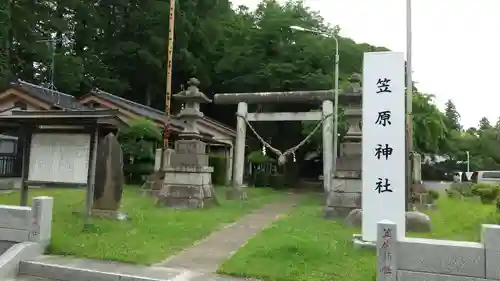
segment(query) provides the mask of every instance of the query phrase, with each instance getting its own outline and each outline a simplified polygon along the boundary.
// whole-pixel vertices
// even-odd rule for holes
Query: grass
[[[495,210],[495,205],[483,204],[481,202],[469,199],[462,201],[458,199],[453,199],[443,196],[438,201],[438,209],[425,211],[431,218],[433,231],[429,233],[410,234],[409,236],[416,237],[462,241],[480,241],[480,234],[481,224],[487,224],[489,223],[496,224],[500,223],[500,215]]]
[[[308,198],[303,200],[289,216],[277,222],[271,227],[255,237],[219,268],[220,273],[236,276],[255,277],[266,280],[281,281],[363,281],[374,280],[376,262],[375,253],[365,250],[354,249],[352,242],[352,234],[361,233],[359,229],[345,227],[342,222],[329,221],[321,218],[322,202],[315,198]],[[493,206],[470,201],[457,201],[447,198],[441,198],[438,202],[439,209],[430,211],[434,232],[425,235],[419,234],[411,236],[457,240],[479,240],[480,224],[494,222],[497,218]]]
[[[271,189],[253,188],[248,189],[248,201],[231,201],[225,200],[225,188],[217,188],[218,197],[221,205],[207,209],[191,210],[177,210],[155,207],[153,199],[149,197],[138,195],[138,188],[126,187],[122,202],[122,210],[130,216],[128,221],[116,221],[96,218],[92,220],[92,228],[83,230],[83,217],[81,213],[84,209],[84,190],[70,189],[65,188],[30,190],[30,198],[43,195],[54,197],[54,202],[52,236],[52,242],[49,250],[51,254],[70,255],[95,259],[111,260],[141,264],[149,264],[160,261],[201,239],[210,233],[226,224],[233,222],[250,211],[281,198],[282,194]],[[20,202],[18,193],[0,195],[0,204],[7,204],[16,205]]]

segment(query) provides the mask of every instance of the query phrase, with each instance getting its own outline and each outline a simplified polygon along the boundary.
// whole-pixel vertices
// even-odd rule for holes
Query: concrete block
[[[44,249],[39,243],[27,242],[17,243],[11,247],[0,256],[0,280],[9,280],[18,274],[20,261],[37,257],[43,253]]]
[[[22,242],[29,241],[30,234],[30,230],[23,230],[7,228],[0,228],[0,238],[4,241],[18,242]]]
[[[31,219],[32,223],[29,241],[38,242],[47,245],[50,243],[51,237],[52,220],[53,198],[45,196],[38,197],[34,197],[32,205],[32,217]]]
[[[30,229],[31,217],[31,208],[29,207],[16,206],[4,205],[0,205],[0,228],[26,229],[24,230]]]
[[[435,273],[417,272],[401,270],[398,270],[397,275],[397,281],[491,281],[486,279],[480,278],[470,277],[451,275],[437,274]]]
[[[146,268],[138,266],[133,266],[136,268],[130,268],[130,266],[109,262],[96,266],[96,264],[90,261],[88,266],[86,266],[86,261],[77,262],[66,265],[62,264],[46,263],[35,261],[21,261],[19,268],[19,274],[24,275],[31,275],[56,280],[79,281],[162,281],[173,280],[178,273],[171,270],[163,269],[155,270],[151,268]]]
[[[479,243],[428,239],[408,238],[399,241],[397,249],[398,261],[398,269],[402,270],[415,271],[453,275],[474,277],[481,278],[485,278],[485,250],[483,244]]]
[[[500,280],[500,225],[482,225],[481,236],[481,240],[484,245],[485,249],[486,263],[486,279]]]

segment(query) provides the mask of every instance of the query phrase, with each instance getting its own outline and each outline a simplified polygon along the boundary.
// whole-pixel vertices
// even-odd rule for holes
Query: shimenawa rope
[[[286,161],[286,157],[291,154],[293,154],[312,137],[321,126],[327,118],[328,118],[334,114],[332,113],[326,115],[318,122],[316,126],[301,142],[295,146],[287,150],[283,153],[279,150],[273,147],[267,142],[259,135],[251,124],[246,117],[240,114],[236,113],[237,117],[242,118],[250,129],[251,129],[254,134],[263,145],[273,152],[278,156],[278,164],[283,165]]]

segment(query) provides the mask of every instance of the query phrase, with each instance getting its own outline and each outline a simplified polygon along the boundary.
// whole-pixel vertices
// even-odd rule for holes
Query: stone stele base
[[[156,202],[158,206],[164,206],[174,208],[204,208],[215,204],[212,192],[211,179],[212,167],[169,167],[165,169],[165,179],[163,187],[158,195]]]
[[[123,221],[128,219],[128,215],[126,213],[118,212],[120,211],[106,210],[92,209],[91,214],[92,216],[101,217],[109,219],[120,220],[118,221]]]

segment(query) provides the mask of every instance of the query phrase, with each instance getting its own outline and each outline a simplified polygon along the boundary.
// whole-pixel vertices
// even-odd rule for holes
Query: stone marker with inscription
[[[123,155],[121,146],[114,134],[110,133],[100,141],[97,152],[95,179],[94,200],[92,210],[92,214],[98,216],[102,216],[121,220],[126,218],[125,214],[119,212],[122,197],[124,181],[123,164]]]
[[[178,114],[177,118],[184,123],[185,127],[175,144],[175,151],[171,154],[169,165],[164,169],[165,173],[164,184],[158,195],[157,200],[157,205],[179,208],[202,208],[210,204],[215,203],[215,196],[212,185],[211,178],[213,167],[208,166],[208,156],[206,153],[206,144],[201,140],[201,136],[197,127],[197,122],[204,114],[199,111],[200,103],[207,103],[211,101],[198,89],[199,81],[195,78],[191,78],[188,83],[189,85],[188,89],[173,96],[173,98],[185,103],[185,108]]]
[[[381,220],[377,225],[377,268],[376,266],[377,274],[377,281],[397,281],[396,253],[397,254],[396,248],[397,244],[397,229],[396,224],[390,221],[386,220]]]

